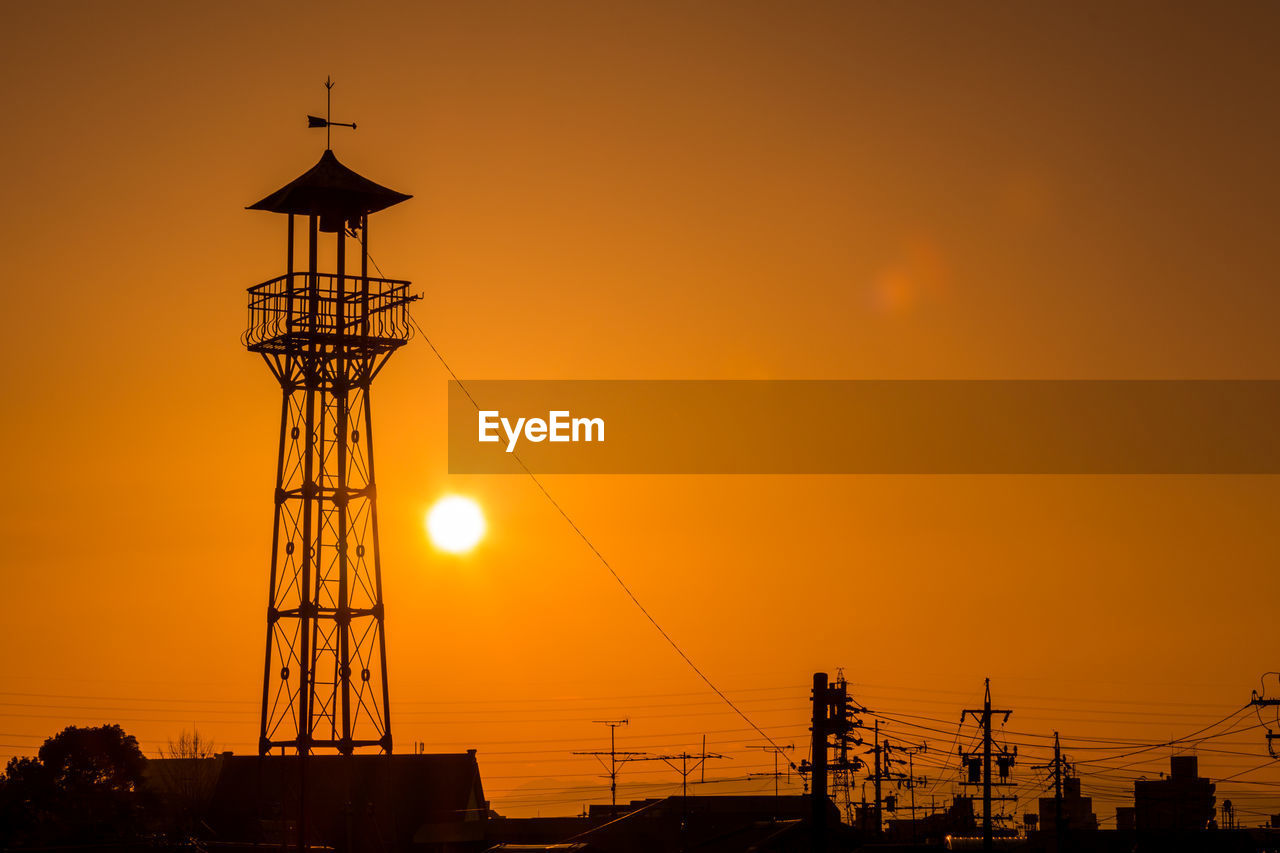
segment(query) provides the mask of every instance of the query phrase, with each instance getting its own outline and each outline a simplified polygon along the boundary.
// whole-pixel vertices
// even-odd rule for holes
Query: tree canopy
[[[11,758],[0,781],[0,843],[43,845],[132,838],[139,832],[141,816],[140,792],[146,760],[133,736],[127,735],[118,724],[91,727],[69,726],[43,743],[36,757]]]

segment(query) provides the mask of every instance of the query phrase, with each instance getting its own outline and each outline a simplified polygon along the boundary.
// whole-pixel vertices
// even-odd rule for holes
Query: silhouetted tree
[[[128,839],[137,835],[141,826],[141,807],[139,790],[146,761],[134,737],[126,734],[117,724],[97,727],[69,727],[44,742],[35,758],[14,758],[8,764],[0,784],[0,822],[8,845],[79,843]]]
[[[0,779],[0,846],[42,842],[40,828],[51,821],[49,812],[54,799],[54,788],[51,774],[37,759],[28,757],[14,757],[8,762],[4,774]]]
[[[195,836],[202,815],[213,793],[218,776],[218,763],[211,760],[217,756],[217,751],[212,741],[195,730],[189,732],[185,730],[175,739],[171,739],[161,753],[163,760],[151,766],[151,782],[159,801],[162,823],[169,831],[188,836]]]
[[[176,739],[170,739],[167,747],[161,750],[162,757],[172,759],[178,758],[185,759],[197,759],[210,758],[216,755],[217,751],[213,741],[201,735],[197,728],[190,732],[183,730]]]

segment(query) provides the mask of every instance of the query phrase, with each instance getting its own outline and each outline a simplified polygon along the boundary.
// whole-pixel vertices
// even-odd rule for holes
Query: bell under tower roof
[[[319,216],[328,222],[345,221],[390,207],[413,197],[390,189],[365,178],[339,162],[331,149],[326,149],[318,162],[305,173],[246,209],[268,211],[277,213]]]

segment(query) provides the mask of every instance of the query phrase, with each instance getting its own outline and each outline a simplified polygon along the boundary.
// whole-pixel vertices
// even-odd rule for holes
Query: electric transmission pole
[[[812,846],[815,851],[825,851],[826,815],[829,802],[828,793],[828,773],[842,774],[847,788],[849,773],[861,769],[865,765],[860,758],[849,756],[849,746],[861,746],[863,741],[852,732],[865,726],[861,720],[854,717],[854,713],[864,713],[867,709],[855,705],[848,693],[847,684],[842,674],[835,683],[828,685],[827,673],[815,673],[813,679],[812,704],[812,734],[811,759],[802,761],[797,769],[803,775],[811,775],[812,787],[810,792],[812,829]],[[833,735],[837,738],[835,745],[839,752],[836,762],[829,762],[828,753],[833,745],[830,740]]]
[[[852,716],[855,712],[865,712],[865,708],[855,708],[847,690],[847,683],[841,675],[835,684],[828,685],[828,675],[822,672],[813,674],[811,759],[802,761],[797,769],[802,775],[811,774],[812,787],[810,793],[812,830],[811,834],[812,848],[816,851],[825,851],[826,820],[829,802],[828,793],[828,773],[835,772],[846,773],[863,767],[861,759],[848,757],[848,745],[860,745],[862,741],[850,733],[864,724]],[[835,763],[828,763],[831,736],[836,736],[840,754]]]
[[[927,752],[927,742],[917,746],[899,747],[908,757],[908,773],[901,783],[910,791],[910,808],[912,828],[912,838],[914,841],[916,830],[916,813],[915,790],[917,786],[927,784],[927,777],[914,777],[914,755],[921,752]]]
[[[618,769],[620,765],[646,754],[642,752],[617,751],[616,746],[616,727],[630,724],[628,719],[620,720],[601,720],[592,722],[606,725],[610,727],[610,750],[606,752],[602,751],[593,751],[573,752],[574,755],[587,755],[594,756],[607,770],[606,778],[610,778],[611,804],[616,812],[617,796],[616,798]],[[603,758],[606,754],[610,760],[606,766]],[[622,757],[621,763],[618,758]]]
[[[866,779],[874,783],[875,799],[873,806],[873,819],[877,833],[883,830],[883,810],[897,811],[897,795],[883,793],[883,782],[888,781],[893,782],[899,789],[905,785],[911,792],[912,802],[912,821],[915,816],[914,787],[925,782],[923,778],[917,779],[913,774],[913,757],[915,753],[926,751],[927,745],[896,746],[886,739],[881,741],[880,735],[879,720],[874,727],[873,747],[866,753],[873,755],[873,774]],[[907,754],[908,774],[892,770],[894,763],[900,766],[905,762],[891,757],[896,750]]]
[[[1064,780],[1070,777],[1070,765],[1062,756],[1059,737],[1059,733],[1055,731],[1054,758],[1048,764],[1040,765],[1034,765],[1033,769],[1049,770],[1053,779],[1055,795],[1055,831],[1060,839],[1066,827],[1066,822],[1064,818],[1063,791]]]
[[[1252,691],[1251,699],[1249,705],[1257,707],[1271,707],[1280,706],[1280,699],[1267,699],[1259,695],[1257,691]],[[1277,753],[1273,743],[1276,739],[1280,738],[1280,734],[1273,731],[1268,727],[1266,738],[1268,750],[1272,758],[1280,757]]]
[[[882,748],[879,736],[879,720],[875,722],[874,739],[874,790],[875,798],[874,811],[875,831],[877,835],[883,830],[883,817],[882,806],[883,802],[882,789],[883,770],[882,757]]]
[[[835,735],[836,758],[827,765],[838,800],[837,807],[842,805],[846,822],[853,826],[854,820],[854,808],[851,789],[854,773],[863,767],[863,762],[855,756],[850,757],[850,747],[862,746],[863,740],[853,733],[865,727],[862,721],[853,715],[866,710],[855,706],[848,690],[848,684],[842,669],[838,669],[837,681],[829,690],[830,705],[835,718],[831,733]]]
[[[1011,753],[1002,746],[995,752],[992,733],[992,716],[1001,713],[1006,723],[1013,710],[992,709],[989,677],[985,682],[984,705],[982,709],[966,709],[962,711],[961,722],[971,714],[983,729],[983,747],[981,760],[960,749],[959,754],[966,765],[968,781],[961,784],[977,784],[975,766],[980,760],[984,807],[983,828],[983,850],[993,850],[992,800],[1014,800],[1014,797],[993,797],[992,788],[998,785],[1002,786],[1010,784],[1007,780],[1016,755],[1016,746]],[[992,781],[992,762],[993,754],[997,758],[1001,779],[998,783]]]
[[[826,846],[825,833],[827,790],[827,761],[829,713],[828,688],[828,677],[826,673],[815,673],[813,677],[812,699],[811,756],[812,783],[811,788],[811,839],[814,853],[825,853]]]

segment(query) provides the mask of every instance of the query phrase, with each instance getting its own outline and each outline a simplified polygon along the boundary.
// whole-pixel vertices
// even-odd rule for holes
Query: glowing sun
[[[426,518],[426,526],[431,542],[440,550],[457,554],[468,552],[476,546],[485,533],[486,525],[483,514],[478,504],[469,498],[458,496],[446,496],[437,501],[428,512]]]

